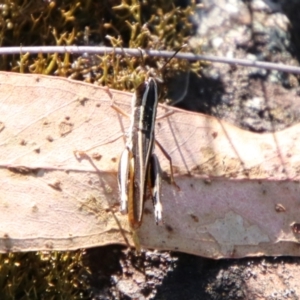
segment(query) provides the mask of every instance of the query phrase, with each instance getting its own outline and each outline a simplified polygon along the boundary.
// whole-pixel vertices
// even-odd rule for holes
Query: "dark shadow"
[[[218,79],[214,79],[207,77],[203,73],[198,77],[192,72],[189,77],[189,81],[186,83],[186,78],[187,74],[181,74],[176,78],[172,78],[172,83],[170,87],[168,96],[173,102],[177,102],[179,96],[180,98],[181,96],[186,84],[188,84],[187,93],[183,99],[179,103],[175,104],[176,107],[191,111],[200,112],[205,114],[212,115],[213,113],[212,108],[218,106],[222,101],[222,96],[224,93],[224,85],[222,81]]]
[[[300,17],[300,2],[298,1],[283,1],[283,3],[282,8],[284,12],[289,20],[291,25],[290,24],[289,32],[291,36],[291,38],[292,44],[288,46],[290,51],[297,60],[300,61],[300,34],[299,36],[300,29],[300,25],[299,21]]]
[[[246,283],[251,276],[255,279],[255,272],[250,271],[254,266],[258,266],[267,273],[272,269],[276,270],[276,265],[290,263],[299,264],[300,258],[288,257],[273,258],[271,257],[233,259],[214,260],[180,253],[174,253],[178,258],[177,265],[175,269],[166,276],[161,286],[158,288],[155,300],[171,299],[174,300],[188,299],[195,300],[235,300],[254,299],[258,296],[253,293],[256,291],[248,291]],[[277,287],[274,285],[274,292],[276,292]]]

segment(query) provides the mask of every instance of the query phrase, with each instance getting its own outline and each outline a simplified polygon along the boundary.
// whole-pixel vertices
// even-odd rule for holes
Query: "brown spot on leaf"
[[[38,147],[39,148],[35,148],[34,151],[35,152],[38,154],[40,153],[40,148]]]
[[[96,152],[92,154],[92,158],[98,161],[102,158],[102,155],[97,152]]]
[[[61,182],[58,180],[53,181],[52,183],[48,183],[48,187],[49,186],[54,189],[59,191],[63,190],[61,188]]]
[[[43,125],[46,126],[50,124],[50,122],[46,119],[45,121],[44,119]]]
[[[198,223],[199,222],[199,218],[195,215],[191,214],[190,215],[194,222]]]
[[[59,132],[61,136],[64,136],[70,133],[72,130],[74,126],[74,124],[70,122],[62,121],[59,125]]]
[[[38,211],[38,207],[34,204],[32,207],[32,212],[34,213]]]
[[[212,135],[213,138],[215,139],[218,135],[218,133],[217,132],[213,132]]]
[[[46,138],[49,142],[53,142],[53,140],[54,140],[52,136],[48,135]]]
[[[87,101],[90,100],[86,97],[78,97],[78,102],[82,105],[84,106]]]
[[[170,225],[166,224],[165,227],[168,232],[171,233],[173,232],[173,229]]]

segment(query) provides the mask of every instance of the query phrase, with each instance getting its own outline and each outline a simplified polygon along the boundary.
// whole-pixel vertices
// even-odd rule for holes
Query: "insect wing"
[[[137,223],[135,227],[140,226],[142,219],[146,189],[147,177],[147,172],[149,164],[149,160],[152,154],[154,142],[154,130],[157,106],[158,102],[157,87],[155,80],[151,78],[144,82],[137,88],[135,97],[134,110],[134,115],[133,117],[134,121],[132,133],[132,151],[134,159],[134,183],[133,187],[134,203],[134,215]]]

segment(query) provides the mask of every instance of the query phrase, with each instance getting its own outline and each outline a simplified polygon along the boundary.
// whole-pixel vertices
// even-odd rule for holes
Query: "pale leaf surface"
[[[52,249],[65,250],[125,242],[125,237],[132,244],[126,216],[119,215],[117,180],[116,174],[119,156],[124,147],[124,137],[130,122],[110,107],[112,95],[118,105],[129,114],[131,95],[65,79],[35,75],[22,75],[10,73],[0,73],[0,178],[1,184],[0,207],[0,251],[22,251]],[[300,124],[276,133],[262,134],[250,133],[208,116],[173,109],[174,113],[157,121],[156,137],[172,157],[179,191],[169,183],[165,175],[162,190],[164,226],[155,226],[151,201],[147,201],[143,223],[138,233],[142,246],[152,248],[176,250],[214,258],[254,255],[298,255],[298,244],[300,232],[300,191],[299,186],[300,154]],[[168,162],[157,147],[156,151],[165,174],[169,174]],[[159,107],[158,117],[165,114],[167,109]]]

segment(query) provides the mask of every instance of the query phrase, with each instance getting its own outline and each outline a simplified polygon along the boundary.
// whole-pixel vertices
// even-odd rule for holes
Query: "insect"
[[[161,168],[157,157],[154,153],[154,145],[157,144],[170,162],[171,174],[171,182],[175,183],[173,177],[173,172],[171,159],[159,143],[155,139],[155,124],[158,102],[158,86],[155,78],[150,76],[138,86],[133,96],[131,107],[132,111],[130,116],[131,120],[126,146],[120,157],[118,172],[118,179],[120,195],[120,211],[124,214],[128,213],[129,226],[134,230],[138,229],[141,225],[143,216],[144,202],[146,198],[147,185],[150,189],[154,207],[155,224],[162,224],[161,184]],[[164,66],[176,55],[180,49],[173,54]],[[111,106],[123,114],[126,114],[120,109],[113,105]]]
[[[155,79],[151,78],[145,81],[137,88],[132,100],[132,109],[131,122],[129,132],[129,136],[124,150],[121,155],[119,165],[118,178],[120,194],[121,210],[122,213],[128,213],[130,226],[134,229],[140,227],[142,220],[147,183],[150,187],[154,206],[155,216],[155,220],[157,224],[161,223],[162,208],[160,200],[160,189],[161,185],[160,172],[160,167],[158,159],[153,152],[155,139],[154,130],[158,100],[157,85]]]

